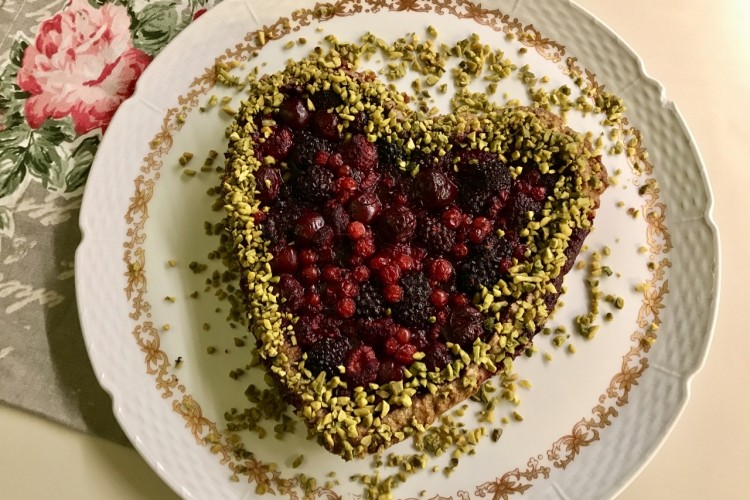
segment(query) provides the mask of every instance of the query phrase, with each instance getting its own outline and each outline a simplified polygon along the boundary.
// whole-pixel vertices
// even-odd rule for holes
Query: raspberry
[[[375,145],[367,140],[365,136],[360,134],[356,134],[348,141],[342,144],[340,151],[344,162],[354,168],[365,172],[373,169],[376,165],[378,161],[378,152]]]
[[[444,225],[450,229],[454,230],[459,228],[462,223],[463,215],[460,210],[460,209],[454,206],[454,207],[449,208],[442,214],[441,219]]]
[[[299,170],[305,170],[313,165],[316,165],[316,159],[319,152],[330,152],[330,144],[325,140],[315,136],[305,130],[294,133],[294,143],[289,153],[287,160],[295,167]]]
[[[329,265],[324,268],[322,274],[322,279],[329,283],[338,283],[342,278],[343,274],[341,268],[335,266]]]
[[[340,288],[342,294],[346,297],[352,298],[357,296],[359,292],[359,285],[355,282],[349,279],[342,282]]]
[[[281,175],[278,168],[266,166],[261,166],[255,174],[256,188],[258,192],[258,199],[262,202],[269,203],[278,197],[281,189],[282,181]]]
[[[456,233],[445,224],[439,220],[430,217],[426,217],[420,221],[419,230],[419,244],[425,247],[432,255],[442,255],[448,253],[455,243],[456,239]]]
[[[340,337],[324,337],[313,344],[307,352],[307,360],[304,366],[312,373],[314,377],[323,372],[332,377],[339,374],[338,367],[344,364],[351,347],[349,342],[346,338]]]
[[[385,210],[379,224],[379,236],[388,242],[395,243],[405,243],[411,240],[414,236],[417,225],[417,219],[411,210],[405,206],[401,205],[399,206],[391,207]]]
[[[396,265],[392,264],[388,264],[378,269],[377,274],[383,284],[388,285],[397,283],[401,275],[400,268]]]
[[[363,341],[377,349],[381,349],[388,341],[393,340],[395,341],[394,336],[398,328],[391,318],[382,318],[374,320],[364,319],[357,322],[358,337]]]
[[[354,315],[356,308],[355,302],[349,297],[341,299],[337,304],[336,309],[337,314],[343,318],[348,318]]]
[[[321,203],[326,201],[333,192],[334,186],[334,177],[333,173],[326,169],[317,165],[314,165],[297,177],[295,184],[295,191],[297,196],[300,200],[315,203]]]
[[[465,305],[455,309],[452,314],[445,335],[447,340],[460,345],[465,348],[469,347],[478,338],[484,333],[484,319],[480,311],[470,305]]]
[[[401,301],[403,297],[403,290],[401,286],[395,285],[387,285],[383,291],[383,295],[386,301],[387,302],[392,304],[397,303]]]
[[[365,345],[361,345],[351,350],[347,357],[345,365],[346,369],[345,376],[349,384],[350,389],[361,386],[365,386],[375,381],[378,376],[380,364],[374,351],[371,347]]]
[[[359,292],[356,298],[357,308],[358,315],[369,318],[379,318],[384,316],[386,306],[381,290],[370,282],[365,282],[360,285]]]
[[[429,266],[429,274],[431,279],[438,282],[447,282],[451,277],[453,273],[453,267],[451,263],[445,259],[439,258],[432,261]]]
[[[395,355],[396,361],[402,364],[406,365],[412,363],[414,354],[417,352],[417,348],[414,345],[406,344],[401,346],[396,350]]]
[[[300,319],[294,327],[294,332],[298,345],[303,348],[308,348],[323,337],[323,332],[315,328],[313,318],[309,317],[301,317]]]
[[[314,163],[319,166],[324,166],[326,165],[329,158],[329,153],[325,151],[318,151],[315,156],[315,158]]]
[[[393,307],[393,316],[395,320],[404,325],[411,327],[422,327],[428,323],[430,317],[435,315],[435,309],[428,299],[431,293],[428,279],[421,273],[415,273],[402,278],[401,282],[403,289],[403,299],[400,303]]]
[[[363,265],[359,265],[354,269],[352,273],[352,277],[358,282],[363,282],[368,280],[370,276],[370,271],[367,267]]]
[[[288,127],[277,127],[261,146],[260,145],[259,151],[262,157],[271,156],[278,161],[282,161],[286,158],[292,147],[293,143],[293,132]]]
[[[348,225],[347,232],[348,235],[351,239],[356,240],[360,239],[364,237],[366,233],[366,227],[360,222],[356,221],[352,222]]]
[[[366,237],[355,241],[353,248],[354,253],[362,258],[366,258],[370,256],[375,253],[376,247],[374,241],[370,238]]]
[[[282,274],[276,287],[275,287],[282,301],[283,307],[290,312],[295,312],[302,304],[304,294],[304,290],[302,286],[295,278],[288,274]]]

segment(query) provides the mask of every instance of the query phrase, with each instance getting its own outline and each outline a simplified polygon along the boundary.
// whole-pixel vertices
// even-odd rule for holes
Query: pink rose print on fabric
[[[137,80],[151,59],[146,53],[133,47],[130,31],[130,18],[125,7],[107,4],[98,9],[91,7],[86,0],[72,0],[65,10],[42,23],[34,43],[26,48],[18,75],[18,84],[21,89],[31,94],[25,105],[26,120],[32,128],[40,127],[47,118],[59,119],[71,115],[77,134],[83,134],[97,128],[106,128],[119,105],[133,93]]]

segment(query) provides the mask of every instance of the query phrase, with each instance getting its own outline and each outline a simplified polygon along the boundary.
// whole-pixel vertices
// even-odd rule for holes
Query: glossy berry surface
[[[533,166],[515,165],[496,155],[457,144],[440,158],[404,149],[393,142],[367,140],[367,117],[361,112],[354,121],[342,119],[335,110],[343,101],[331,89],[310,95],[298,90],[287,96],[274,117],[278,124],[269,138],[258,148],[259,153],[276,158],[277,162],[265,164],[255,173],[256,191],[263,210],[255,219],[270,240],[271,270],[280,278],[274,288],[280,299],[280,308],[299,317],[293,330],[298,346],[307,357],[306,366],[314,376],[325,370],[327,377],[342,376],[348,387],[401,380],[419,351],[428,370],[442,370],[456,358],[447,343],[458,344],[468,351],[477,339],[488,340],[491,333],[485,326],[485,316],[475,307],[484,287],[491,288],[507,276],[512,267],[524,261],[528,251],[518,236],[532,219],[538,220],[556,178],[542,174]],[[521,167],[522,174],[512,177],[510,167]],[[420,166],[417,175],[410,175],[409,168]],[[308,99],[315,105],[308,110]]]

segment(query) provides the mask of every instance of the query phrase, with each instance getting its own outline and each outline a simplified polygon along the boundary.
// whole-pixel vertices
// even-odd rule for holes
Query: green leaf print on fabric
[[[12,194],[23,181],[26,175],[26,168],[23,161],[25,156],[24,151],[24,147],[18,146],[11,147],[0,149],[0,198]]]
[[[159,51],[181,31],[185,28],[187,24],[178,11],[178,6],[174,2],[160,1],[148,5],[142,10],[136,14],[136,19],[133,25],[133,38],[134,46],[152,56],[156,55]]]
[[[100,141],[98,136],[92,136],[84,139],[77,147],[74,151],[71,157],[72,168],[68,172],[65,177],[66,185],[66,192],[71,192],[83,186],[86,180],[94,158],[95,153],[98,147]]]

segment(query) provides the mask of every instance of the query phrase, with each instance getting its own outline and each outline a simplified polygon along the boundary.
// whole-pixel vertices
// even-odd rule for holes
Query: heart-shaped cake
[[[585,137],[565,127],[560,117],[545,111],[521,107],[494,107],[478,114],[439,115],[411,109],[408,97],[379,81],[374,73],[352,71],[346,62],[320,58],[290,63],[284,71],[255,80],[229,133],[229,147],[222,189],[227,215],[226,222],[240,266],[252,332],[262,360],[279,389],[327,449],[348,459],[376,452],[426,428],[441,413],[472,395],[487,379],[510,368],[513,358],[528,347],[559,299],[564,278],[591,228],[600,195],[607,186],[606,171]]]

